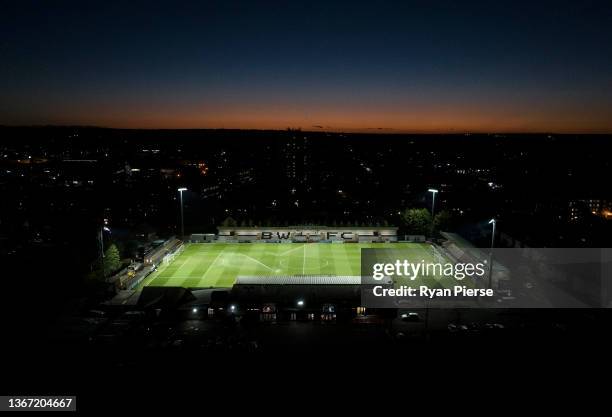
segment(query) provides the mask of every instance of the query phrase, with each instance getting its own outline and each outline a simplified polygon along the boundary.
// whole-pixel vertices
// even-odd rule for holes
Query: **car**
[[[402,313],[400,316],[401,320],[405,322],[418,322],[422,321],[418,313],[414,312],[405,312],[407,313]]]
[[[467,325],[457,325],[453,323],[449,323],[451,324],[448,324],[447,328],[450,333],[464,333],[469,331],[469,329]]]
[[[92,309],[88,311],[87,310],[86,317],[101,318],[107,317],[106,316],[106,312],[102,311],[103,310]]]

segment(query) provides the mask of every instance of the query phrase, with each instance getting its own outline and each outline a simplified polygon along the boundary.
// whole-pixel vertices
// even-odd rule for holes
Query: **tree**
[[[236,227],[237,225],[237,223],[235,219],[234,219],[230,216],[229,216],[222,222],[222,226],[225,227]]]
[[[107,277],[111,275],[118,270],[121,266],[121,261],[119,251],[115,244],[111,244],[105,252],[104,255],[103,268],[104,272],[104,276]]]
[[[436,214],[434,218],[434,230],[439,231],[446,231],[451,230],[454,219],[452,213],[446,210],[443,210]]]
[[[427,235],[431,232],[432,220],[430,212],[426,209],[407,209],[401,216],[407,231],[409,234],[422,235]]]

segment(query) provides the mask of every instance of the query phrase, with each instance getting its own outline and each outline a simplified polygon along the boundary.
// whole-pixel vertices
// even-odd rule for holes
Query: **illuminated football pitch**
[[[184,250],[169,264],[160,266],[158,270],[145,280],[144,285],[155,286],[166,286],[192,288],[231,287],[239,276],[275,276],[308,275],[356,276],[361,275],[361,249],[368,248],[410,249],[416,261],[431,261],[433,257],[431,245],[422,243],[357,243],[341,244],[319,243],[245,243],[216,243],[214,244],[186,244]]]

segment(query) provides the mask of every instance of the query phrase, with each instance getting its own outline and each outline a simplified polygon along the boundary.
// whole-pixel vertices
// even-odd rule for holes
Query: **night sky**
[[[138,128],[300,128],[307,130],[402,132],[612,132],[612,2],[599,2],[443,1],[344,3],[329,0],[324,2],[200,2],[136,3],[40,1],[2,1],[0,15],[0,125],[69,124]]]

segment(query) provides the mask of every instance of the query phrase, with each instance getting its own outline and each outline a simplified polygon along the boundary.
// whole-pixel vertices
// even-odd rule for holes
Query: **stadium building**
[[[384,226],[362,227],[311,226],[243,227],[219,227],[217,236],[210,234],[192,234],[181,247],[170,253],[165,248],[174,246],[174,238],[146,258],[155,269],[142,285],[142,299],[138,302],[143,308],[179,312],[187,317],[215,317],[228,314],[248,317],[253,320],[265,322],[304,320],[311,321],[380,320],[376,309],[365,309],[361,299],[361,249],[366,248],[410,248],[419,259],[431,256],[430,244],[423,242],[398,242],[397,227]]]

